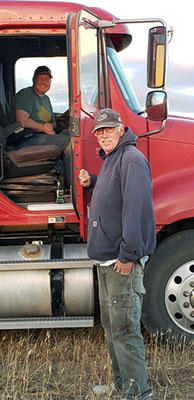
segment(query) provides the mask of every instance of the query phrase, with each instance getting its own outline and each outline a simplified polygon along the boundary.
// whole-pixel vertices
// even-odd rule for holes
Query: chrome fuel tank
[[[0,262],[3,261],[13,261],[11,262],[26,260],[46,260],[50,259],[50,253],[51,245],[43,245],[42,243],[38,242],[33,242],[31,243],[27,243],[24,245],[4,246],[0,246]]]
[[[64,245],[62,259],[51,259],[51,245],[43,245],[42,243],[35,242],[19,246],[5,246],[0,248],[0,318],[4,319],[31,318],[50,318],[81,317],[85,316],[90,317],[94,315],[94,282],[92,262],[88,259],[85,244],[70,244]]]
[[[27,270],[23,271],[0,271],[0,317],[9,318],[25,317],[34,316],[32,317],[43,316],[51,316],[51,302],[50,279],[50,271],[34,270]]]

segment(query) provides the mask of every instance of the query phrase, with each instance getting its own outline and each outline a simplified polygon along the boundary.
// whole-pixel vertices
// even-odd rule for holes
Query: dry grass
[[[70,329],[22,331],[0,331],[0,400],[95,400],[100,397],[92,394],[92,387],[97,384],[111,383],[111,364],[107,351],[101,326],[96,324],[95,328],[81,329]],[[177,345],[172,350],[168,345],[164,346],[159,345],[156,339],[146,336],[145,340],[148,370],[152,385],[158,398],[162,400],[194,400],[194,366],[193,357],[194,343],[187,345],[182,349]],[[110,400],[111,390],[110,393],[99,399]],[[113,395],[111,399],[115,400],[119,397]]]

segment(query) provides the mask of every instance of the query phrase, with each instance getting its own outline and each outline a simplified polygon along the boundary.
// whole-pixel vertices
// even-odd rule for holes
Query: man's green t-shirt
[[[46,94],[41,97],[34,91],[33,87],[29,87],[22,89],[16,94],[15,99],[15,109],[18,110],[23,110],[27,112],[29,114],[30,118],[37,122],[42,122],[42,123],[55,121],[51,103],[49,98]]]

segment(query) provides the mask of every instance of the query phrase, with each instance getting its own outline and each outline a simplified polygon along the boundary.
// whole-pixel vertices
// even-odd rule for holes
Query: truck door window
[[[51,88],[48,93],[49,97],[51,101],[54,113],[62,113],[69,108],[68,101],[68,94],[67,61],[67,57],[40,58],[22,58],[17,61],[15,65],[16,92],[25,87],[32,86],[32,79],[34,71],[38,66],[42,65],[46,65],[51,69],[53,77],[52,81]]]
[[[82,105],[86,103],[96,108],[99,107],[105,107],[105,94],[103,74],[101,49],[99,35],[96,27],[89,24],[87,25],[87,20],[96,23],[98,18],[84,10],[80,12],[79,21],[79,38],[80,36],[79,45],[80,80],[80,85],[82,100]]]
[[[89,29],[89,31],[84,28],[86,27],[80,27],[82,40],[80,42],[80,57],[81,79],[81,90],[82,96],[87,103],[92,105],[96,105],[97,97],[97,89],[98,75],[97,56],[96,58],[97,50],[97,39],[96,30]]]

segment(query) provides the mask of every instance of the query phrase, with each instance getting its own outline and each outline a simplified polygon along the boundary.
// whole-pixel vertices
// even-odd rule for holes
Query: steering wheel
[[[69,127],[69,110],[68,108],[65,112],[60,115],[57,119],[57,125],[58,125],[64,129],[68,129]]]

